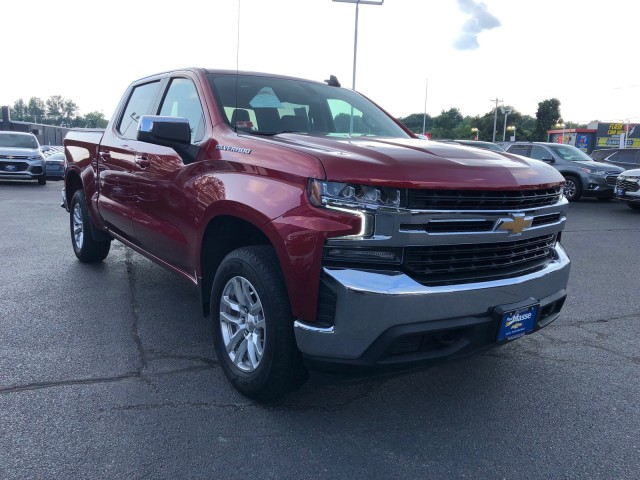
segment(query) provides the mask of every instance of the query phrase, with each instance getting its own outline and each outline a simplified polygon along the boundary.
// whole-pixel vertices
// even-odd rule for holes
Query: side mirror
[[[51,150],[49,146],[41,146],[41,151],[43,152],[47,152]]]
[[[191,141],[191,130],[187,118],[178,117],[147,115],[142,115],[139,120],[136,138],[137,140],[158,145],[170,147],[179,150],[189,145]]]

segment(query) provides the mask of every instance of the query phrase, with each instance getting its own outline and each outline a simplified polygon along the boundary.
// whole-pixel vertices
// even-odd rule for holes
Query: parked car
[[[595,160],[616,165],[626,170],[640,168],[640,148],[608,148],[595,150],[589,155]]]
[[[446,143],[468,146],[485,149],[500,152],[505,152],[506,150],[496,143],[476,140],[455,139],[453,140],[440,140],[441,142]]]
[[[62,179],[64,176],[64,164],[65,156],[64,152],[56,152],[46,157],[46,177],[49,179]]]
[[[568,201],[577,201],[583,196],[594,197],[603,200],[613,199],[617,176],[625,170],[615,165],[595,161],[585,153],[574,146],[554,143],[540,142],[514,142],[507,147],[507,152],[547,162],[557,169],[565,177],[566,183],[564,192]]]
[[[44,156],[36,136],[30,133],[7,131],[0,131],[0,179],[23,180],[37,180],[39,185],[46,185],[46,168]]]
[[[640,168],[638,169],[633,169],[625,171],[619,175],[616,183],[615,196],[618,199],[627,203],[627,205],[631,208],[640,210]]]

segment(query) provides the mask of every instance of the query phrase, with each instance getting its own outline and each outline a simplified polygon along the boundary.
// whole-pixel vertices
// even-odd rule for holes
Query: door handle
[[[135,158],[135,162],[140,168],[144,169],[148,168],[151,164],[146,155],[141,155],[143,156],[136,156]]]

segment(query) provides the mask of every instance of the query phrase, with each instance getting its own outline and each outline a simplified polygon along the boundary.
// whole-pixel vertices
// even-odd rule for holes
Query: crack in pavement
[[[4,388],[0,388],[0,394],[6,394],[40,389],[79,385],[89,385],[105,383],[111,383],[133,379],[139,379],[147,383],[154,378],[206,370],[212,369],[216,365],[203,365],[183,368],[165,372],[146,374],[136,371],[110,377],[103,377],[79,379],[72,379],[56,381],[38,382],[29,384],[12,386]]]
[[[139,309],[139,304],[137,298],[137,290],[136,279],[131,249],[125,247],[125,262],[127,274],[129,282],[130,298],[130,303],[133,319],[132,330],[132,334],[138,353],[139,360],[141,365],[138,370],[140,374],[146,366],[146,361],[145,352],[139,332],[139,317],[138,313]]]

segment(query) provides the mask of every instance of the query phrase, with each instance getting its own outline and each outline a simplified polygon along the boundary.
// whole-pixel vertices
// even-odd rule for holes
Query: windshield
[[[0,147],[26,148],[31,149],[37,149],[38,145],[35,137],[31,135],[22,135],[10,133],[2,133],[0,136]]]
[[[359,94],[350,90],[308,81],[276,78],[265,76],[209,74],[209,80],[218,102],[222,106],[225,120],[232,128],[248,133],[270,135],[293,132],[317,136],[335,136],[339,137],[362,136],[409,138],[411,137],[386,114],[371,102]]]
[[[555,145],[549,147],[563,159],[569,161],[593,161],[593,159],[587,155],[587,154],[575,147],[567,145]]]

